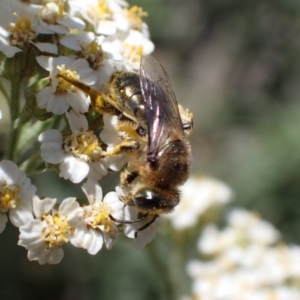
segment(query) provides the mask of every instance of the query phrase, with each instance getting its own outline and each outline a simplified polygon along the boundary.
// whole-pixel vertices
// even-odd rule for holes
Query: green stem
[[[2,93],[6,100],[8,105],[9,105],[9,96],[7,92],[2,83],[2,81],[0,81],[0,92]]]
[[[20,95],[21,81],[21,77],[18,77],[12,80],[11,79],[10,93],[11,97],[10,98],[10,104],[11,126],[11,133],[10,131],[8,146],[6,154],[7,159],[14,161],[15,159],[15,155],[17,147],[19,135],[21,131],[21,128],[22,124],[18,124],[18,118],[20,110]]]

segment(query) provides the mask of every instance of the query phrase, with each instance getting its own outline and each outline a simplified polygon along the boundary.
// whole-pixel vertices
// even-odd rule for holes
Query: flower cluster
[[[300,274],[298,266],[300,258],[300,246],[289,246],[279,243],[279,233],[271,224],[259,218],[257,214],[251,213],[242,209],[235,209],[229,213],[227,218],[228,226],[221,230],[214,225],[207,225],[204,229],[198,241],[198,250],[202,259],[190,261],[187,266],[187,271],[193,282],[193,294],[192,298],[184,297],[184,299],[224,299],[233,300],[262,299],[266,300],[270,299],[283,300],[287,299],[291,300],[300,298],[299,284]]]
[[[182,231],[186,229],[195,227],[204,215],[209,215],[210,211],[215,215],[217,210],[229,202],[233,197],[233,192],[228,186],[219,180],[207,177],[196,177],[192,176],[181,188],[182,196],[180,205],[176,208],[172,214],[167,214],[165,217],[170,220],[173,228],[177,231]]]
[[[10,93],[0,88],[9,105],[11,117],[11,130],[5,160],[0,161],[0,232],[4,230],[8,218],[20,231],[19,244],[27,249],[29,260],[36,260],[41,264],[47,263],[54,264],[59,263],[63,256],[62,246],[66,243],[85,249],[91,254],[97,254],[104,244],[109,250],[116,241],[119,232],[132,239],[137,247],[142,247],[153,239],[162,220],[146,214],[141,219],[141,211],[121,200],[126,196],[120,187],[104,196],[98,181],[104,176],[113,171],[120,171],[130,159],[130,154],[119,152],[114,153],[114,149],[129,137],[120,128],[120,115],[110,114],[94,108],[90,93],[86,89],[90,89],[104,95],[108,92],[110,76],[117,71],[139,72],[141,56],[150,54],[154,50],[154,46],[149,37],[148,27],[141,19],[147,14],[137,6],[129,7],[125,0],[81,0],[35,1],[42,4],[32,4],[28,1],[16,1],[0,4],[0,8],[11,13],[12,23],[6,23],[6,18],[0,21],[0,58],[3,69],[1,75],[11,82]],[[83,191],[88,200],[84,202],[74,198],[68,198],[60,201],[50,198],[40,199],[36,194],[36,187],[32,185],[26,174],[45,170],[45,166],[58,171],[60,177],[75,184],[80,183]],[[81,90],[63,79],[59,74],[64,74],[86,87]],[[26,83],[25,100],[21,98],[22,88]],[[40,144],[40,152],[36,145],[37,139]]]

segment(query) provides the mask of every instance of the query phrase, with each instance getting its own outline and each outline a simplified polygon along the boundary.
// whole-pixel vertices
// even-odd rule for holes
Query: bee
[[[160,214],[171,212],[178,204],[180,200],[180,193],[178,187],[186,181],[189,175],[191,160],[191,147],[187,139],[193,128],[193,121],[192,114],[185,110],[178,104],[168,76],[161,64],[151,56],[142,56],[139,74],[121,71],[114,72],[110,79],[108,93],[103,93],[63,74],[57,75],[90,95],[92,107],[99,112],[118,116],[120,123],[118,130],[126,132],[128,137],[115,147],[108,156],[125,152],[132,152],[131,159],[120,175],[121,187],[125,194],[119,198],[127,205],[134,206],[141,212],[137,220],[119,220],[110,215],[111,219],[120,224],[125,224],[139,222],[149,217],[150,221],[136,231],[135,236],[153,223]]]

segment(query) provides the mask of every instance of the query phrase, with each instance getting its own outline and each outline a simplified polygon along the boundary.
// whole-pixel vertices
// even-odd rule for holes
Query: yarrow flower
[[[186,183],[181,188],[182,195],[180,205],[177,206],[172,213],[164,216],[170,220],[173,227],[177,230],[183,230],[195,226],[198,221],[204,213],[205,213],[210,209],[223,206],[231,200],[233,196],[233,192],[227,185],[220,181],[212,178],[204,177],[190,177]]]
[[[87,61],[83,59],[74,60],[74,58],[62,56],[57,58],[42,56],[40,56],[36,58],[40,66],[49,71],[49,75],[51,79],[51,85],[43,88],[37,93],[37,102],[39,107],[57,115],[63,114],[68,110],[70,106],[78,113],[84,113],[88,111],[90,101],[88,96],[77,89],[75,90],[71,85],[56,77],[59,71],[64,70],[70,70],[78,80],[80,80],[88,84],[93,84],[96,82],[97,78],[93,71],[89,66]]]
[[[204,230],[198,241],[198,247],[199,253],[206,259],[202,260],[193,260],[188,263],[187,270],[193,281],[193,299],[222,299],[226,300],[255,299],[298,299],[300,296],[300,292],[297,286],[300,278],[300,273],[295,266],[298,265],[300,258],[300,247],[296,246],[289,246],[279,243],[279,233],[271,224],[259,218],[257,214],[251,213],[245,210],[237,209],[231,212],[228,216],[228,226],[221,230],[213,225],[208,225]]]
[[[106,161],[101,161],[102,153],[102,149],[100,145],[99,140],[92,131],[88,131],[88,123],[84,115],[78,114],[74,111],[71,110],[67,115],[72,133],[63,140],[63,136],[58,130],[52,129],[45,132],[39,136],[39,140],[41,143],[41,155],[46,162],[53,164],[59,164],[61,178],[68,179],[74,183],[79,183],[88,175],[99,180],[107,173]]]
[[[81,30],[85,29],[85,23],[79,18],[74,17],[65,12],[64,7],[64,2],[58,3],[50,2],[43,5],[31,5],[27,7],[27,11],[35,15],[35,24],[34,28],[37,33],[42,34],[64,34],[68,33],[70,28]]]
[[[63,259],[63,251],[61,247],[71,239],[75,227],[79,221],[78,216],[79,203],[77,202],[75,198],[68,198],[62,201],[57,210],[54,207],[56,203],[56,199],[46,198],[41,201],[36,195],[33,199],[33,210],[35,218],[19,228],[20,234],[18,245],[25,247],[28,251],[28,260],[36,260],[41,264],[49,263],[50,264],[57,264]]]
[[[87,249],[88,253],[94,255],[100,251],[104,243],[108,249],[111,249],[116,240],[118,232],[118,227],[110,217],[110,215],[123,208],[123,205],[115,192],[109,192],[103,199],[102,188],[94,181],[89,179],[82,187],[82,188],[88,199],[89,205],[82,207],[78,215],[80,220],[76,227],[74,236],[70,242],[75,246]]]
[[[0,233],[4,230],[7,219],[5,213],[9,212],[9,218],[12,223],[17,227],[25,224],[33,218],[32,213],[32,204],[31,200],[36,191],[36,187],[32,185],[30,179],[26,176],[24,172],[20,170],[13,162],[6,160],[0,161]]]

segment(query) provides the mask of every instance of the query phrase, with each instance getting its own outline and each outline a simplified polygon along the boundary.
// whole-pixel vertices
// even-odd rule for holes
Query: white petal
[[[52,54],[56,54],[58,53],[58,49],[56,45],[51,43],[43,43],[37,42],[39,43],[32,43],[42,52],[46,52]]]
[[[62,18],[57,20],[59,24],[61,24],[67,27],[79,29],[77,30],[83,30],[85,27],[85,23],[80,19],[76,17],[70,17],[66,18]]]
[[[163,221],[163,219],[161,218],[157,218],[151,225],[139,233],[137,237],[134,241],[134,243],[135,247],[139,249],[144,247],[145,245],[149,243],[155,238],[157,230],[161,225]]]
[[[109,233],[103,232],[103,239],[107,249],[111,249],[114,244],[115,244],[118,233],[118,228],[117,226],[113,226],[112,225],[111,230]]]
[[[90,167],[90,171],[88,175],[88,178],[95,181],[99,181],[102,177],[108,174],[108,171],[104,161],[100,161],[102,162],[91,162],[89,163]]]
[[[30,261],[34,261],[35,260],[39,262],[41,264],[45,264],[47,261],[47,245],[44,243],[42,243],[37,246],[37,247],[29,249],[28,250],[28,254],[27,256]]]
[[[69,102],[68,104],[67,98],[65,94],[60,95],[52,94],[48,100],[46,110],[49,112],[51,112],[56,115],[61,115],[66,112],[69,107]]]
[[[88,199],[90,204],[93,204],[97,202],[100,203],[102,203],[103,194],[101,186],[94,180],[90,179],[82,186],[82,189],[84,193],[85,193]]]
[[[64,157],[65,157],[65,153],[62,147],[63,141],[62,135],[58,130],[52,129],[41,134],[38,138],[39,142],[41,142],[41,155],[44,161],[49,162],[47,163],[57,164],[63,161]]]
[[[80,206],[78,202],[77,203],[76,198],[67,198],[63,200],[63,201],[60,205],[58,211],[59,215],[63,216],[67,216],[67,220],[72,220],[78,217],[78,214]]]
[[[47,249],[46,244],[44,244],[39,247],[34,249],[30,249],[28,252],[28,259],[32,261],[32,260],[36,260],[41,264],[49,263],[50,264],[58,264],[62,259],[64,255],[63,251],[61,248]]]
[[[102,233],[97,231],[93,229],[90,230],[90,231],[92,235],[92,239],[87,249],[88,253],[92,255],[94,255],[98,253],[101,249],[103,245],[103,238]]]
[[[70,154],[66,156],[64,160],[60,165],[60,172],[59,176],[62,177],[67,180],[68,178],[71,182],[75,183],[78,183],[82,181],[87,175],[89,171],[89,165],[85,162],[80,161]]]
[[[74,234],[73,238],[72,236],[70,242],[76,247],[87,249],[92,240],[92,236],[89,229],[88,229],[86,224],[84,221],[80,221],[77,225]]]
[[[88,112],[89,107],[90,103],[90,97],[88,96],[83,92],[78,90],[75,92],[68,90],[67,89],[66,100],[71,107],[78,113],[84,113]]]
[[[15,208],[10,209],[9,212],[9,217],[12,224],[17,227],[24,225],[30,221],[33,220],[32,205],[31,201],[29,200],[21,203]]]
[[[83,132],[88,130],[88,122],[86,118],[83,114],[78,113],[73,110],[69,110],[71,111],[66,113],[66,114],[72,133],[77,134],[79,134]]]
[[[44,244],[42,237],[43,223],[39,220],[33,220],[24,225],[20,227],[19,228],[20,233],[19,238],[18,245],[25,247],[27,249],[33,249],[39,247],[39,246]]]
[[[47,256],[47,263],[50,264],[56,264],[60,263],[63,258],[64,254],[63,249],[61,248],[53,248],[55,249],[46,250],[49,252]]]
[[[48,214],[52,209],[56,203],[56,199],[49,198],[45,198],[42,200],[40,200],[38,196],[34,196],[33,199],[33,211],[36,218],[40,218],[44,215]]]
[[[49,98],[53,96],[53,94],[52,90],[50,86],[45,86],[47,87],[42,88],[37,94],[36,98],[37,102],[39,108],[44,109],[46,109]]]
[[[123,214],[124,204],[119,198],[117,193],[112,191],[108,193],[104,196],[103,202],[108,203],[111,209],[112,209],[112,213],[115,218],[119,218],[120,215]]]
[[[14,185],[19,175],[20,170],[18,168],[16,164],[11,161],[8,160],[4,160],[0,162],[0,178],[1,182],[5,182],[8,186],[10,185]]]

